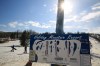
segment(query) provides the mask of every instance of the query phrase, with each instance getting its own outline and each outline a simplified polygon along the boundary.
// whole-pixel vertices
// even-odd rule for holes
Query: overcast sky
[[[42,33],[43,32],[55,32],[57,12],[57,0],[0,0],[0,31],[12,31],[21,30],[30,29],[35,31],[38,32]],[[64,10],[65,8],[64,17],[64,32],[78,32],[76,31],[83,32],[87,32],[100,33],[100,0],[65,0],[65,5]]]

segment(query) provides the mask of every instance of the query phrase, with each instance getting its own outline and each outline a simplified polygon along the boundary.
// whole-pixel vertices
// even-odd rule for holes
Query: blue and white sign
[[[84,55],[90,55],[90,51],[89,38],[88,34],[64,34],[60,35],[54,34],[40,34],[38,35],[33,35],[31,36],[30,45],[30,52],[29,59],[34,62],[41,62],[53,64],[60,64],[64,65],[69,64],[72,66],[81,66],[81,64],[82,64],[80,60],[81,60],[83,54]]]

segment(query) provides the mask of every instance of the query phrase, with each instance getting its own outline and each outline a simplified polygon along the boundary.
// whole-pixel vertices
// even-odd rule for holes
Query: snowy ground
[[[0,66],[25,66],[26,62],[27,64],[29,54],[23,54],[23,52],[24,48],[22,47],[20,47],[19,42],[19,40],[15,40],[17,41],[10,41],[6,43],[0,43]],[[92,42],[91,55],[91,59],[92,57],[91,63],[92,61],[92,66],[100,66],[100,43],[99,43],[95,40],[92,38],[90,38],[91,44]],[[50,64],[40,63],[32,63],[32,66],[50,66]],[[10,45],[11,46],[14,44],[15,45],[17,50],[16,50],[13,52],[10,51],[11,49]]]
[[[19,47],[20,45],[19,46],[19,41],[18,40],[16,41],[10,41],[6,43],[0,43],[0,66],[25,66],[26,62],[27,64],[29,54],[23,54],[24,47],[23,49],[23,47]],[[43,64],[39,63],[32,63],[32,66],[49,66],[51,65],[47,64],[41,63]],[[13,43],[16,47],[14,48],[18,49],[13,52],[11,52],[11,47],[9,47],[13,45]],[[28,51],[28,53],[29,53],[29,52]]]
[[[96,39],[90,38],[90,40],[92,44],[91,52],[91,56],[92,60],[91,59],[92,65],[93,66],[100,66],[100,43],[95,40]]]

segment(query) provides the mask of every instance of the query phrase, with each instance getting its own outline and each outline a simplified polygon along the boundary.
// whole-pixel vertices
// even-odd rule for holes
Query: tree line
[[[31,30],[25,30],[22,32],[18,31],[12,32],[4,32],[0,31],[0,38],[10,38],[10,40],[16,40],[16,39],[20,40],[20,45],[24,47],[24,53],[27,53],[27,47],[30,43],[29,44],[30,40],[30,35],[32,35],[41,34],[39,33]],[[100,34],[88,33],[83,32],[79,32],[73,33],[69,32],[65,34],[89,34],[89,36],[94,38],[99,41],[100,41]],[[40,33],[42,34],[56,34],[54,33],[44,32],[46,33]]]

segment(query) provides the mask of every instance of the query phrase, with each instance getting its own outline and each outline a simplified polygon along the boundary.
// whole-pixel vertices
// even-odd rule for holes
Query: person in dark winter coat
[[[10,47],[12,48],[11,52],[14,52],[14,50],[17,50],[14,45]]]

